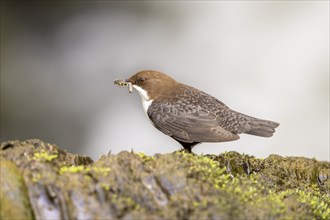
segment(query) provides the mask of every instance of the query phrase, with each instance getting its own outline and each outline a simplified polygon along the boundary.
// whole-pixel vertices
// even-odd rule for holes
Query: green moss
[[[205,199],[203,199],[203,200],[199,202],[197,201],[193,201],[192,203],[193,207],[198,208],[196,207],[201,208],[206,208],[208,205],[209,201]]]
[[[64,166],[60,168],[59,173],[59,174],[63,175],[61,174],[68,173],[76,173],[81,172],[88,171],[91,169],[89,168],[84,167],[86,166],[80,165],[78,166]]]
[[[72,165],[70,166],[64,166],[60,167],[59,172],[59,174],[70,173],[75,173],[84,172],[82,173],[93,172],[97,174],[95,175],[98,175],[107,176],[111,170],[111,168],[109,167],[92,166],[88,166],[80,165],[78,166]]]
[[[104,182],[100,184],[102,188],[106,191],[109,191],[110,189],[110,185],[106,183],[104,183]]]
[[[114,194],[113,193],[110,200],[111,202],[111,206],[115,209],[117,210],[117,217],[120,218],[129,210],[133,210],[139,207],[137,203],[131,198],[127,196],[121,195],[121,196]]]
[[[90,170],[95,172],[104,176],[108,175],[111,170],[111,168],[109,167],[103,167],[94,166],[90,167]]]
[[[3,145],[5,149],[0,151],[1,156],[13,161],[24,175],[24,180],[32,194],[39,193],[46,196],[46,203],[50,197],[59,195],[60,201],[69,213],[70,217],[74,218],[76,213],[81,213],[94,219],[105,219],[109,218],[118,219],[234,219],[330,219],[330,163],[299,157],[283,157],[276,155],[272,155],[264,159],[258,159],[252,156],[232,152],[228,152],[218,155],[204,155],[200,156],[181,152],[148,156],[143,153],[124,152],[114,155],[104,155],[94,163],[87,159],[79,160],[80,156],[70,154],[52,145],[35,140],[23,142],[13,142]],[[8,179],[11,187],[11,178],[1,178],[1,182]],[[41,197],[30,197],[32,202]],[[13,200],[6,204],[16,204]],[[10,193],[15,191],[8,187]],[[56,204],[49,200],[51,206]],[[25,193],[19,191],[20,195]]]
[[[155,158],[151,156],[149,156],[142,152],[137,152],[139,153],[134,153],[141,158],[143,162],[155,161]]]
[[[301,203],[306,205],[311,211],[313,214],[315,218],[322,219],[330,219],[330,198],[328,195],[320,193],[319,191],[312,191],[296,189],[289,189],[291,190],[284,191],[281,196],[296,195],[297,197],[297,201]]]
[[[264,160],[259,160],[248,156],[235,153],[226,153],[216,158],[187,154],[183,152],[177,152],[176,155],[182,157],[182,162],[189,164],[189,176],[202,182],[211,184],[221,195],[227,195],[226,199],[231,201],[231,206],[237,206],[237,209],[231,211],[234,216],[239,217],[245,217],[252,216],[260,218],[294,218],[298,216],[291,210],[301,210],[301,205],[310,210],[309,215],[299,217],[303,218],[307,216],[318,219],[330,219],[330,200],[328,195],[321,192],[318,185],[312,184],[315,182],[310,180],[315,176],[308,174],[308,167],[296,164],[294,168],[301,171],[296,171],[294,175],[303,180],[305,179],[309,182],[303,181],[299,182],[297,181],[289,183],[281,183],[290,187],[283,191],[283,187],[277,188],[277,186],[268,184],[269,179],[265,178],[264,173],[260,172],[263,167]],[[204,204],[222,205],[225,210],[230,208],[220,199],[216,202],[206,197]],[[272,163],[276,168],[277,163],[281,163],[285,165],[291,164],[294,162],[287,161],[281,162],[282,157],[273,156],[274,160]],[[279,177],[286,179],[289,174],[283,170],[274,171],[284,176]],[[191,206],[197,208],[202,206],[200,201],[193,201]],[[297,188],[293,189],[290,188],[297,185],[301,184],[301,189]],[[247,166],[250,168],[250,172],[246,172]],[[312,172],[316,172],[313,167]],[[275,175],[274,179],[278,178]]]
[[[32,178],[32,182],[38,182],[41,178],[41,177],[40,173],[34,173]]]
[[[43,150],[39,151],[41,152],[35,152],[33,158],[34,160],[41,161],[47,161],[49,162],[56,158],[58,158],[58,154],[56,150],[55,154],[50,154],[47,152]]]

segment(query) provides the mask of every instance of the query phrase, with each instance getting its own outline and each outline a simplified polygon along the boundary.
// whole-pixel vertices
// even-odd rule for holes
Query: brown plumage
[[[126,81],[130,84],[140,93],[142,99],[144,108],[153,125],[162,132],[178,141],[187,151],[191,152],[192,147],[201,142],[218,142],[231,141],[239,139],[239,134],[244,133],[264,137],[271,137],[280,123],[251,117],[232,110],[219,100],[212,96],[195,88],[180,83],[168,76],[157,71],[147,70],[138,72]]]

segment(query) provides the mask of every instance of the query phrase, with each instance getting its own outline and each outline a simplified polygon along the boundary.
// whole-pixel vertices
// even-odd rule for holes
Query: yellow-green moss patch
[[[41,152],[35,152],[33,156],[34,161],[35,160],[42,161],[47,161],[49,162],[56,158],[58,158],[57,150],[54,154],[50,154],[44,150],[39,151]]]

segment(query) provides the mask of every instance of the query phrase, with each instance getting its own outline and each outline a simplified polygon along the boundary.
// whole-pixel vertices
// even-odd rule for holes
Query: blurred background
[[[154,1],[125,2],[99,1],[1,1],[1,141],[36,138],[55,144],[71,152],[89,155],[95,159],[110,151],[114,153],[126,150],[142,151],[149,154],[172,152],[181,148],[178,143],[155,129],[146,118],[137,91],[130,95],[126,88],[119,88],[113,85],[114,79],[125,79],[142,69],[155,69],[170,75],[180,82],[196,87],[216,97],[234,110],[257,117],[276,121],[282,123],[271,139],[242,135],[240,141],[202,144],[194,148],[195,154],[219,153],[232,150],[265,158],[270,154],[313,157],[323,160],[329,160],[329,1],[281,1],[277,2],[201,1],[168,2]]]

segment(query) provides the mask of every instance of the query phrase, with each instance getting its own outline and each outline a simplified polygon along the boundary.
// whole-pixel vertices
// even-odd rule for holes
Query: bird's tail
[[[246,116],[246,120],[247,119],[244,131],[241,133],[251,134],[249,135],[254,135],[262,137],[269,137],[273,136],[276,127],[277,128],[279,125],[279,123],[267,120],[260,119],[248,116]]]

